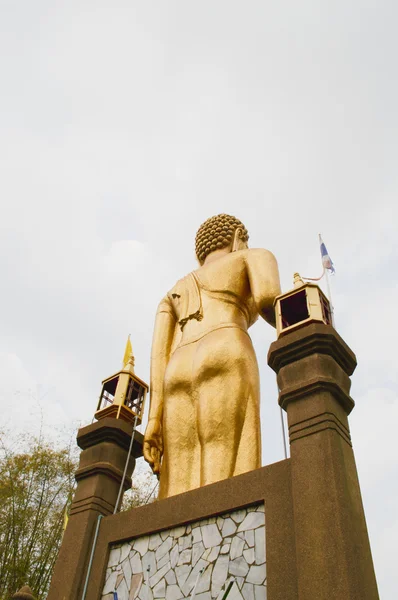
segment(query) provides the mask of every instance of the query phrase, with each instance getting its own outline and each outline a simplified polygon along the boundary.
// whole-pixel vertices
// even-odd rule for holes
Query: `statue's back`
[[[177,282],[159,305],[153,339],[151,365],[151,399],[150,418],[145,437],[144,453],[156,473],[159,469],[162,456],[159,497],[166,497],[257,468],[261,465],[259,373],[255,353],[247,330],[260,314],[272,324],[274,316],[273,301],[280,290],[278,271],[275,259],[271,253],[262,249],[247,249],[248,234],[243,225],[233,217],[219,215],[204,223],[197,236],[197,254],[201,267]]]

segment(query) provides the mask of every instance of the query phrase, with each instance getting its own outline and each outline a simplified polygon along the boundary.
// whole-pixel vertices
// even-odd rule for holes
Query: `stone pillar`
[[[269,366],[276,372],[279,390],[279,404],[287,413],[290,443],[292,490],[299,600],[375,600],[379,598],[377,588],[347,416],[355,405],[349,394],[351,382],[349,377],[356,367],[355,355],[331,326],[318,323],[312,323],[281,337],[271,345],[268,357]]]
[[[96,526],[99,515],[107,516],[113,513],[119,490],[126,461],[132,433],[133,425],[120,419],[107,417],[80,429],[77,436],[78,445],[82,449],[78,471],[76,473],[77,487],[70,511],[69,518],[55,566],[47,600],[80,600],[83,589]],[[124,491],[131,487],[131,475],[134,469],[136,457],[142,456],[143,435],[136,431],[131,455],[124,484]]]

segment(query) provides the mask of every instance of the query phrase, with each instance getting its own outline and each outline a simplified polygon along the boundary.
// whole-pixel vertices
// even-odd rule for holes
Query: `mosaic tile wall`
[[[190,598],[195,590],[195,600],[221,600],[227,588],[231,587],[227,600],[266,600],[265,524],[264,505],[258,505],[244,509],[147,536],[134,539],[112,548],[109,558],[102,600],[114,600],[113,591],[117,591],[118,600],[180,600],[184,598]]]

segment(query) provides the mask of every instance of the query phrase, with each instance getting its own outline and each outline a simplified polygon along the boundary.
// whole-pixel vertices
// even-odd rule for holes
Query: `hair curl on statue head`
[[[249,238],[248,231],[240,220],[233,216],[225,214],[219,214],[208,219],[201,225],[197,232],[195,240],[195,252],[201,266],[209,254],[215,250],[221,249],[226,247],[232,242],[235,231],[239,228],[241,232],[240,238],[243,242],[247,242]]]

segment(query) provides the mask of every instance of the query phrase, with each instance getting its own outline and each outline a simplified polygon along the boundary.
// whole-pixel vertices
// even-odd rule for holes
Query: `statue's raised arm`
[[[159,305],[153,339],[151,363],[151,396],[149,422],[145,435],[144,454],[155,473],[159,473],[162,458],[159,497],[167,497],[260,467],[261,461],[259,376],[257,362],[248,329],[260,315],[271,324],[275,323],[273,301],[280,292],[279,276],[276,260],[268,250],[247,248],[248,232],[242,223],[234,217],[222,214],[209,219],[199,228],[196,238],[196,253],[200,267],[176,283]]]

